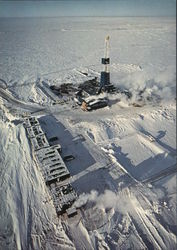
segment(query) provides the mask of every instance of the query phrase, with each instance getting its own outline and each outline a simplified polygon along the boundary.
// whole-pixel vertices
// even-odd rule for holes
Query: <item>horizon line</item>
[[[152,16],[148,15],[142,15],[142,16],[140,15],[136,16],[134,15],[130,16],[132,15],[118,16],[106,16],[108,15],[102,16],[95,16],[97,15],[90,16],[92,15],[86,16],[69,16],[71,15],[67,16],[68,15],[64,16],[65,15],[61,16],[63,15],[59,16],[0,16],[0,18],[56,18],[71,17],[71,18],[76,17],[91,17],[89,18],[98,17],[109,17],[107,18],[114,17],[112,18],[117,17],[136,17],[134,18],[139,17],[150,17],[148,18],[154,17],[158,18],[159,17],[172,17],[176,18],[176,15],[150,15]]]

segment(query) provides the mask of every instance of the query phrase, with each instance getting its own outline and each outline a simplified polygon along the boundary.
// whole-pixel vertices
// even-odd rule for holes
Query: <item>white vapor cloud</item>
[[[148,97],[149,98],[159,97],[162,100],[160,101],[172,99],[175,97],[176,90],[175,92],[176,86],[176,73],[171,69],[169,68],[165,70],[160,72],[156,75],[154,76],[150,75],[146,72],[142,71],[135,72],[131,74],[130,74],[121,80],[121,87],[126,89],[131,92],[132,96],[131,98],[131,102],[133,101],[137,101],[140,97],[140,93],[142,90],[141,97],[146,101]]]
[[[101,209],[109,209],[113,208],[113,209],[122,213],[127,213],[131,208],[132,207],[131,204],[129,197],[130,197],[130,193],[128,190],[123,193],[116,193],[110,190],[105,190],[105,192],[104,193],[99,195],[97,191],[96,190],[92,190],[89,194],[84,194],[86,193],[81,194],[78,199],[74,204],[74,206],[78,208],[83,206],[90,202],[96,203],[95,204],[95,206]]]

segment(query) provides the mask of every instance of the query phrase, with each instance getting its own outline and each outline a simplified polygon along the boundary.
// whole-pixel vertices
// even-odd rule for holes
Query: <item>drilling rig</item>
[[[76,100],[79,105],[81,105],[82,110],[87,111],[100,108],[106,107],[108,104],[108,99],[107,95],[100,96],[99,94],[102,92],[113,93],[117,90],[116,89],[113,84],[110,83],[110,62],[109,53],[110,45],[109,43],[110,39],[108,35],[105,39],[105,45],[104,56],[101,60],[102,66],[103,64],[103,69],[101,72],[100,78],[100,82],[97,81],[97,77],[93,79],[89,80],[88,80],[82,84],[80,84],[79,89],[80,89],[76,94]]]
[[[109,89],[110,81],[110,62],[109,53],[110,45],[109,40],[110,42],[110,38],[108,35],[105,39],[105,45],[104,58],[101,59],[101,62],[103,66],[103,71],[101,73],[100,82],[100,86],[99,93],[103,90],[105,91]]]
[[[101,62],[103,66],[103,71],[101,71],[100,83],[100,87],[98,93],[99,95],[102,91],[109,92],[115,92],[115,87],[110,82],[110,59],[109,55],[110,45],[110,38],[108,35],[105,39],[105,43],[104,58],[101,59]]]

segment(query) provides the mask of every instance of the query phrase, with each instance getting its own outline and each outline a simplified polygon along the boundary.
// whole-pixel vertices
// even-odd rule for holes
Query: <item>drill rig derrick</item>
[[[110,39],[108,35],[105,39],[105,45],[104,58],[101,59],[101,62],[103,66],[103,71],[101,72],[100,85],[99,94],[102,90],[107,90],[107,88],[110,83],[110,63],[109,52],[110,46],[109,41]]]

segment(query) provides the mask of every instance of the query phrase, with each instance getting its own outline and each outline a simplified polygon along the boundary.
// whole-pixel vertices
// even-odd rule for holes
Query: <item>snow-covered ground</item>
[[[8,18],[0,19],[0,164],[0,183],[1,191],[0,214],[0,249],[141,249],[176,249],[176,237],[177,233],[176,216],[176,91],[176,52],[175,48],[176,38],[176,24],[174,18],[100,18]],[[72,176],[71,182],[79,196],[75,205],[82,208],[76,217],[68,219],[57,217],[52,201],[44,182],[39,168],[36,163],[22,123],[24,114],[31,114],[37,116],[43,129],[48,137],[57,136],[62,146],[62,156],[73,154],[76,159],[66,164]],[[48,90],[47,85],[66,83],[78,84],[88,79],[99,76],[101,70],[100,59],[104,53],[104,37],[109,34],[111,39],[111,80],[116,86],[128,89],[132,94],[131,100],[121,93],[109,96],[109,106],[102,109],[90,112],[83,112],[79,107],[71,108],[72,100],[63,104],[51,105],[56,97]],[[140,108],[131,104],[139,103],[139,91],[143,91],[143,101]],[[86,72],[88,76],[81,73]]]

